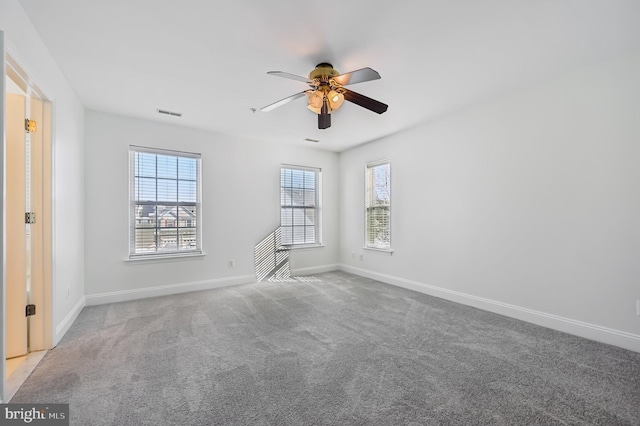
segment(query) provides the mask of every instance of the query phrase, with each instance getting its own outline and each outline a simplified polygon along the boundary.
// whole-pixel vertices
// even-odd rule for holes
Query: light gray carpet
[[[72,425],[454,425],[640,424],[640,354],[576,337],[341,272],[316,275],[319,281],[257,284],[85,308],[59,345],[48,353],[11,402],[69,403]]]

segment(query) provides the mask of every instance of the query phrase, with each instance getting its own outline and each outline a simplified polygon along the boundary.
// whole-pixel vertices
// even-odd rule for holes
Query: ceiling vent
[[[157,112],[161,114],[169,115],[179,117],[183,116],[182,115],[182,113],[169,111],[167,110],[157,109]]]

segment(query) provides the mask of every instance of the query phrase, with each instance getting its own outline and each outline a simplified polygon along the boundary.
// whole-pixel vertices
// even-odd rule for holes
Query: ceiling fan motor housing
[[[335,77],[339,75],[339,72],[334,69],[330,63],[319,63],[314,70],[309,73],[309,80],[319,80],[322,82],[326,82],[330,79]]]

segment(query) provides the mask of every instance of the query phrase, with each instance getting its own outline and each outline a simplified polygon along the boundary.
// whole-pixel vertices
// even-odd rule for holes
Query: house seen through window
[[[137,147],[130,147],[130,257],[147,256],[162,254],[201,253],[200,221],[200,155],[196,154]]]

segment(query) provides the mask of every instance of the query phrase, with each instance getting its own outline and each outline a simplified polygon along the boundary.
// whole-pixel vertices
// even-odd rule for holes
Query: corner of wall
[[[83,295],[61,322],[55,328],[53,337],[52,342],[52,347],[57,346],[60,341],[64,336],[70,328],[81,312],[86,305],[86,299]]]

